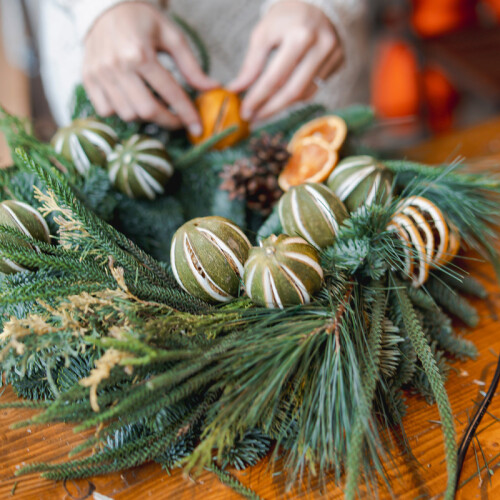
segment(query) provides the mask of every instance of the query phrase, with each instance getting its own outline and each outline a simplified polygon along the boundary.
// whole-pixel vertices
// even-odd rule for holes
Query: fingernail
[[[202,133],[202,127],[198,124],[193,124],[188,126],[188,128],[191,135],[195,137],[199,137]]]

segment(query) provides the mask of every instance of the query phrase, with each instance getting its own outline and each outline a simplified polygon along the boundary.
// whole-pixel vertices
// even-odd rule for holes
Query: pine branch
[[[430,348],[405,289],[393,278],[396,294],[399,301],[403,318],[407,333],[417,354],[425,372],[428,378],[435,397],[441,418],[447,463],[448,477],[447,487],[444,496],[444,500],[452,500],[454,496],[454,487],[457,470],[457,450],[455,429],[452,411],[444,385],[443,379],[438,369]]]
[[[452,221],[458,229],[463,243],[476,249],[490,260],[498,276],[500,276],[500,258],[497,251],[496,244],[498,237],[497,230],[500,220],[499,200],[500,196],[500,180],[497,176],[489,175],[457,173],[458,165],[430,166],[403,160],[384,160],[384,164],[396,174],[395,179],[396,185],[404,189],[402,196],[415,195],[424,196],[436,204],[443,212],[447,219]]]
[[[372,419],[372,406],[379,374],[384,315],[387,297],[384,289],[374,286],[375,300],[370,318],[371,326],[366,347],[369,354],[366,358],[366,366],[361,380],[362,394],[359,405],[354,415],[353,425],[347,450],[347,476],[345,492],[346,500],[354,499],[357,489],[363,450],[363,444],[366,430]]]
[[[210,137],[198,145],[194,146],[178,158],[174,159],[174,167],[178,170],[182,170],[189,167],[198,161],[220,141],[237,130],[237,126],[233,125]]]

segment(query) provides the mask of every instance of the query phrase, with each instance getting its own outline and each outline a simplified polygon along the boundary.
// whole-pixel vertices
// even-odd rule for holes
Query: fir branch
[[[20,285],[13,290],[9,290],[0,294],[0,302],[2,305],[33,301],[44,300],[55,298],[63,298],[69,295],[77,295],[83,292],[94,292],[106,289],[107,287],[106,283],[97,283],[93,281],[87,281],[83,279],[75,280],[74,276],[62,278],[44,279],[41,281]]]
[[[431,277],[426,284],[426,288],[428,291],[441,306],[459,318],[470,327],[474,327],[478,325],[479,319],[477,311],[466,299],[462,297],[446,284],[434,277]]]
[[[259,243],[265,239],[273,234],[277,235],[282,233],[282,228],[279,214],[278,203],[273,209],[269,216],[262,225],[259,230],[257,234],[257,242]]]
[[[372,107],[364,105],[352,105],[347,107],[335,110],[334,114],[342,118],[346,123],[349,132],[354,133],[362,133],[374,123],[375,119],[375,113]]]
[[[68,251],[66,255],[49,255],[38,252],[32,248],[27,249],[7,242],[0,242],[0,257],[9,259],[27,268],[34,268],[51,271],[59,271],[71,274],[77,279],[84,277],[86,282],[93,281],[109,286],[113,286],[114,280],[106,269],[96,263],[94,259],[82,257],[78,258],[74,254],[70,256]]]
[[[447,352],[462,359],[476,357],[478,353],[473,343],[455,334],[452,325],[451,319],[440,310],[431,312],[423,311],[422,318],[422,326],[426,334],[433,340],[437,341],[438,345]]]
[[[392,277],[393,284],[394,282],[396,295],[399,301],[403,318],[407,333],[417,354],[425,372],[428,378],[433,391],[441,418],[447,463],[448,477],[447,487],[444,496],[445,500],[452,500],[454,495],[454,487],[457,470],[457,450],[455,429],[452,411],[444,385],[443,379],[438,369],[430,348],[405,289]]]
[[[254,491],[244,485],[236,478],[228,472],[220,468],[216,464],[212,464],[206,469],[214,473],[221,482],[243,497],[252,500],[263,500]]]
[[[325,107],[318,104],[309,104],[290,112],[286,117],[280,119],[259,127],[254,131],[254,135],[265,134],[273,135],[277,133],[281,133],[285,135],[288,135],[301,125],[319,115],[320,114],[325,112]]]
[[[117,134],[121,141],[128,138],[132,135],[140,131],[140,126],[138,122],[126,122],[116,115],[105,117],[99,116],[89,98],[82,84],[78,84],[73,92],[72,115],[72,120],[80,118],[96,117],[111,127]]]
[[[266,456],[269,451],[271,444],[271,439],[259,429],[250,429],[236,439],[234,445],[229,449],[225,450],[222,456],[222,464],[224,469],[228,466],[236,468],[238,470],[243,470],[248,467],[256,465],[262,458]]]
[[[111,226],[95,216],[92,212],[88,211],[76,197],[70,187],[60,175],[53,171],[48,171],[42,167],[37,165],[22,150],[17,152],[28,166],[38,177],[52,194],[61,209],[66,209],[92,239],[91,243],[85,237],[85,244],[92,244],[101,251],[101,255],[107,260],[110,255],[119,265],[123,267],[132,283],[142,277],[145,281],[146,290],[148,283],[151,287],[169,285],[165,289],[166,295],[170,300],[169,305],[180,310],[198,311],[207,309],[206,304],[184,292],[177,284],[172,276],[167,273],[162,267]],[[132,250],[147,262],[146,266],[141,264],[126,250]]]
[[[438,280],[446,284],[459,292],[474,296],[484,300],[488,297],[488,292],[481,282],[472,276],[467,274],[458,274],[456,273],[452,274],[444,272],[438,272],[434,274]]]
[[[405,282],[406,287],[408,295],[413,304],[421,309],[428,311],[436,312],[439,309],[435,301],[431,295],[425,291],[421,289],[413,287],[411,283]]]

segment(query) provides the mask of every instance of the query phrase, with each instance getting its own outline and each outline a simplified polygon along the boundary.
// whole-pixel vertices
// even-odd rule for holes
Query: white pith
[[[194,277],[203,290],[212,298],[220,302],[226,302],[231,300],[232,298],[229,294],[220,288],[211,278],[198,259],[197,262],[203,273],[203,277],[192,261],[192,254],[194,254],[192,247],[187,234],[184,234],[183,249],[185,254],[187,263]]]

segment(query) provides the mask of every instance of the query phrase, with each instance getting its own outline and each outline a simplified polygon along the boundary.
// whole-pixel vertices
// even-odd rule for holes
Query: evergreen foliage
[[[18,426],[60,421],[73,423],[76,431],[97,428],[97,432],[72,451],[72,459],[60,464],[38,463],[25,466],[17,474],[41,472],[45,477],[58,480],[103,474],[155,460],[167,470],[182,466],[188,471],[207,468],[236,491],[252,499],[256,497],[225,469],[252,466],[272,450],[272,460],[282,455],[290,485],[311,472],[322,479],[332,470],[338,483],[347,471],[346,496],[353,499],[362,480],[374,491],[376,473],[385,477],[383,461],[387,456],[383,433],[390,424],[401,428],[405,409],[403,389],[408,387],[437,402],[442,420],[448,470],[448,499],[456,472],[454,426],[444,384],[450,356],[464,358],[476,355],[474,345],[456,334],[443,308],[472,325],[476,316],[460,293],[485,297],[481,285],[450,267],[434,273],[424,289],[417,289],[401,274],[405,248],[385,228],[397,208],[398,198],[388,206],[373,205],[356,210],[340,227],[335,244],[321,253],[325,285],[311,305],[275,310],[255,307],[244,297],[222,306],[210,307],[180,290],[168,268],[169,241],[176,228],[189,218],[215,214],[228,216],[261,238],[281,230],[276,210],[265,223],[218,189],[221,167],[249,154],[248,140],[227,151],[208,151],[209,142],[192,148],[183,133],[172,134],[156,129],[152,134],[166,141],[178,170],[166,194],[154,202],[131,200],[113,190],[103,170],[93,166],[85,179],[77,176],[73,167],[23,129],[22,121],[3,113],[0,121],[13,147],[20,147],[13,168],[0,172],[0,197],[15,197],[36,206],[49,220],[55,244],[39,243],[37,249],[12,244],[12,236],[28,242],[27,237],[10,228],[0,226],[0,256],[21,263],[34,271],[0,277],[1,371],[20,396],[41,402],[13,403],[11,407],[39,407],[39,414]],[[395,160],[385,162],[396,173],[396,183],[402,195],[422,194],[434,200],[459,229],[465,244],[493,254],[500,182],[482,177],[460,174],[447,167],[435,168]],[[305,121],[327,111],[311,105],[257,131],[279,131],[288,136]],[[339,111],[353,134],[365,129],[374,118],[370,110],[363,106]],[[93,113],[81,90],[76,114]],[[121,124],[121,137],[131,133],[137,125]],[[93,448],[90,456],[77,456]]]

